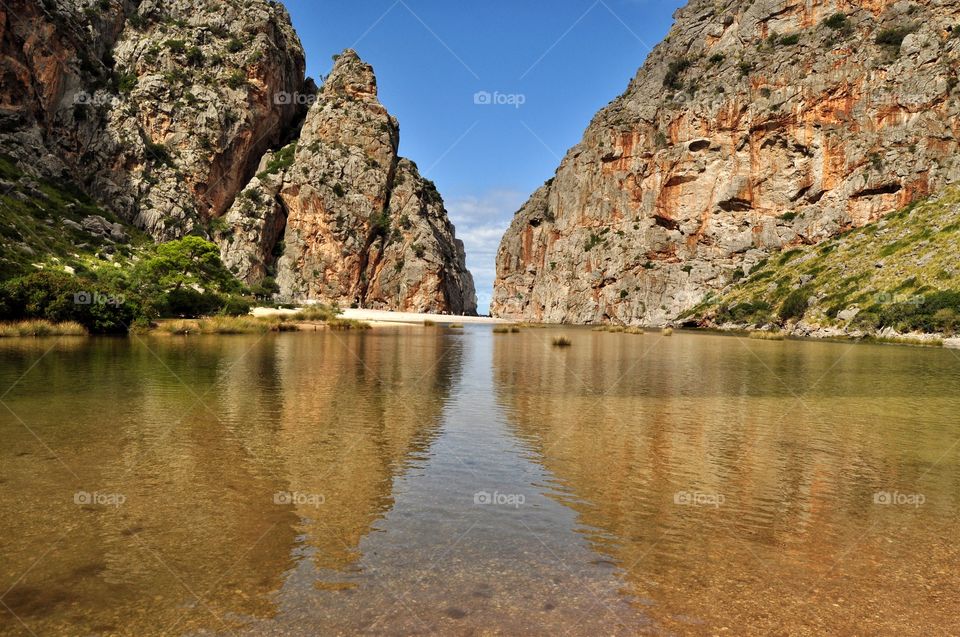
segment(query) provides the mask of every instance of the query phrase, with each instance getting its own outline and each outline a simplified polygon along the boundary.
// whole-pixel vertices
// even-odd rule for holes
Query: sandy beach
[[[494,324],[507,323],[503,320],[494,318],[474,316],[464,316],[437,314],[389,311],[368,309],[349,308],[342,310],[341,318],[365,321],[373,325],[422,325],[424,321],[432,321],[438,324]],[[289,314],[295,314],[299,309],[282,309],[259,307],[252,311],[253,316],[265,316]]]

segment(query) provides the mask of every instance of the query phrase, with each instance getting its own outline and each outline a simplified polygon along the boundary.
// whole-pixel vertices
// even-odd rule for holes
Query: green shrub
[[[840,30],[848,27],[849,23],[846,15],[841,13],[835,13],[823,21],[823,25],[834,30]]]
[[[800,38],[800,33],[795,33],[785,36],[781,37],[778,42],[781,46],[791,46],[795,45],[799,42]]]
[[[175,39],[169,39],[164,43],[167,48],[172,52],[178,54],[182,53],[186,50],[186,45],[183,40]]]
[[[228,77],[226,81],[227,85],[232,89],[239,89],[246,85],[248,81],[245,72],[239,69],[233,71]]]
[[[136,86],[138,81],[136,73],[122,73],[115,75],[114,82],[117,92],[121,94],[128,94],[132,92]]]
[[[148,139],[144,140],[145,151],[149,158],[161,164],[171,166],[173,165],[173,159],[168,147],[164,144],[155,143]]]
[[[124,333],[140,313],[139,303],[124,290],[106,286],[95,281],[80,278],[63,272],[39,271],[5,282],[0,289],[0,320],[15,321],[43,319],[56,323],[77,322],[93,333]]]
[[[282,148],[275,153],[263,171],[257,175],[262,179],[265,176],[277,173],[291,166],[293,162],[297,148],[297,143],[294,142]]]
[[[192,66],[199,67],[203,65],[206,60],[202,51],[199,47],[193,46],[188,49],[187,54],[187,62]]]
[[[886,29],[880,31],[875,38],[875,43],[882,46],[895,47],[899,48],[906,36],[914,32],[918,28],[914,25],[905,25]]]
[[[806,312],[808,305],[808,299],[810,295],[810,291],[804,287],[791,292],[785,299],[780,308],[778,315],[781,320],[785,321],[802,318]]]
[[[680,79],[681,75],[693,64],[686,58],[681,59],[669,62],[667,73],[664,75],[663,86],[671,89],[678,90],[683,87]]]
[[[231,53],[237,53],[243,49],[243,44],[237,37],[232,37],[228,42],[226,48]]]

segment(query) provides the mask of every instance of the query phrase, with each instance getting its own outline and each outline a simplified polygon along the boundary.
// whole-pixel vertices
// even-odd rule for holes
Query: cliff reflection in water
[[[917,626],[941,626],[948,634],[960,631],[957,615],[960,556],[953,543],[958,506],[958,462],[950,450],[959,435],[955,415],[956,360],[948,352],[818,343],[762,342],[706,335],[638,336],[570,330],[574,345],[565,351],[550,347],[551,334],[533,332],[494,341],[495,390],[518,435],[558,481],[559,499],[577,511],[582,532],[598,552],[614,560],[631,593],[661,628],[692,634],[712,634],[723,628],[756,635],[788,627],[865,633],[899,630],[912,635]],[[923,506],[885,506],[874,499],[892,491],[924,495]]]
[[[312,334],[303,336],[154,338],[143,341],[100,340],[64,342],[45,354],[52,343],[19,341],[0,344],[0,380],[5,388],[24,376],[4,400],[12,410],[0,412],[0,431],[5,441],[0,453],[0,506],[16,514],[0,516],[0,590],[11,589],[2,601],[35,633],[181,634],[199,630],[228,631],[250,616],[269,617],[277,613],[277,594],[288,577],[306,566],[322,586],[338,587],[358,557],[357,544],[392,504],[391,481],[428,447],[459,359],[457,344],[435,335],[415,336]],[[74,502],[77,492],[124,497],[120,507]],[[0,609],[0,634],[25,629],[13,615]],[[277,504],[292,494],[303,496],[298,504]]]

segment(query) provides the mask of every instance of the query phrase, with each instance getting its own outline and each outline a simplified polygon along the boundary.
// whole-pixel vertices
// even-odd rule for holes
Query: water
[[[398,328],[365,332],[181,338],[21,340],[0,342],[0,634],[18,635],[132,635],[539,634],[543,635],[960,634],[960,553],[955,544],[960,502],[960,357],[949,351],[829,343],[767,342],[703,334],[631,335],[548,328],[495,336],[487,326],[469,326],[460,333],[442,328]],[[549,341],[562,332],[574,341],[568,349],[552,348]]]

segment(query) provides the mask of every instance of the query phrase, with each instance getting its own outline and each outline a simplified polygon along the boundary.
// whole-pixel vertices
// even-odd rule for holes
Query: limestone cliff
[[[676,22],[667,38],[655,48],[624,94],[601,111],[549,181],[518,211],[499,250],[492,313],[503,317],[560,322],[665,323],[746,274],[772,252],[800,244],[813,244],[877,219],[960,178],[958,80],[960,4],[939,2],[757,0],[753,2],[695,0],[676,13]]]
[[[476,304],[472,278],[466,268],[463,245],[456,237],[434,185],[420,176],[414,163],[398,156],[399,126],[378,100],[376,80],[372,68],[348,49],[339,58],[308,113],[297,141],[268,158],[226,216],[221,237],[225,262],[242,278],[251,284],[275,273],[282,298],[332,301],[341,300],[372,308],[427,312],[476,313]]]
[[[338,301],[392,309],[475,312],[475,293],[460,244],[433,185],[420,177],[412,163],[397,157],[398,125],[377,100],[372,71],[351,52],[343,57],[317,100],[315,83],[305,77],[304,53],[284,6],[271,0],[10,0],[0,4],[0,153],[34,179],[73,182],[123,220],[162,242],[194,233],[218,238],[229,265],[251,285],[275,275],[286,298]]]
[[[281,141],[300,114],[295,102],[276,100],[276,95],[300,92],[304,84],[304,54],[283,6],[266,0],[143,0],[139,3],[73,0],[13,0],[0,6],[0,66],[5,80],[0,92],[4,125],[0,138],[5,152],[47,176],[71,177],[118,214],[162,240],[203,230],[208,220],[224,212],[267,149]]]

